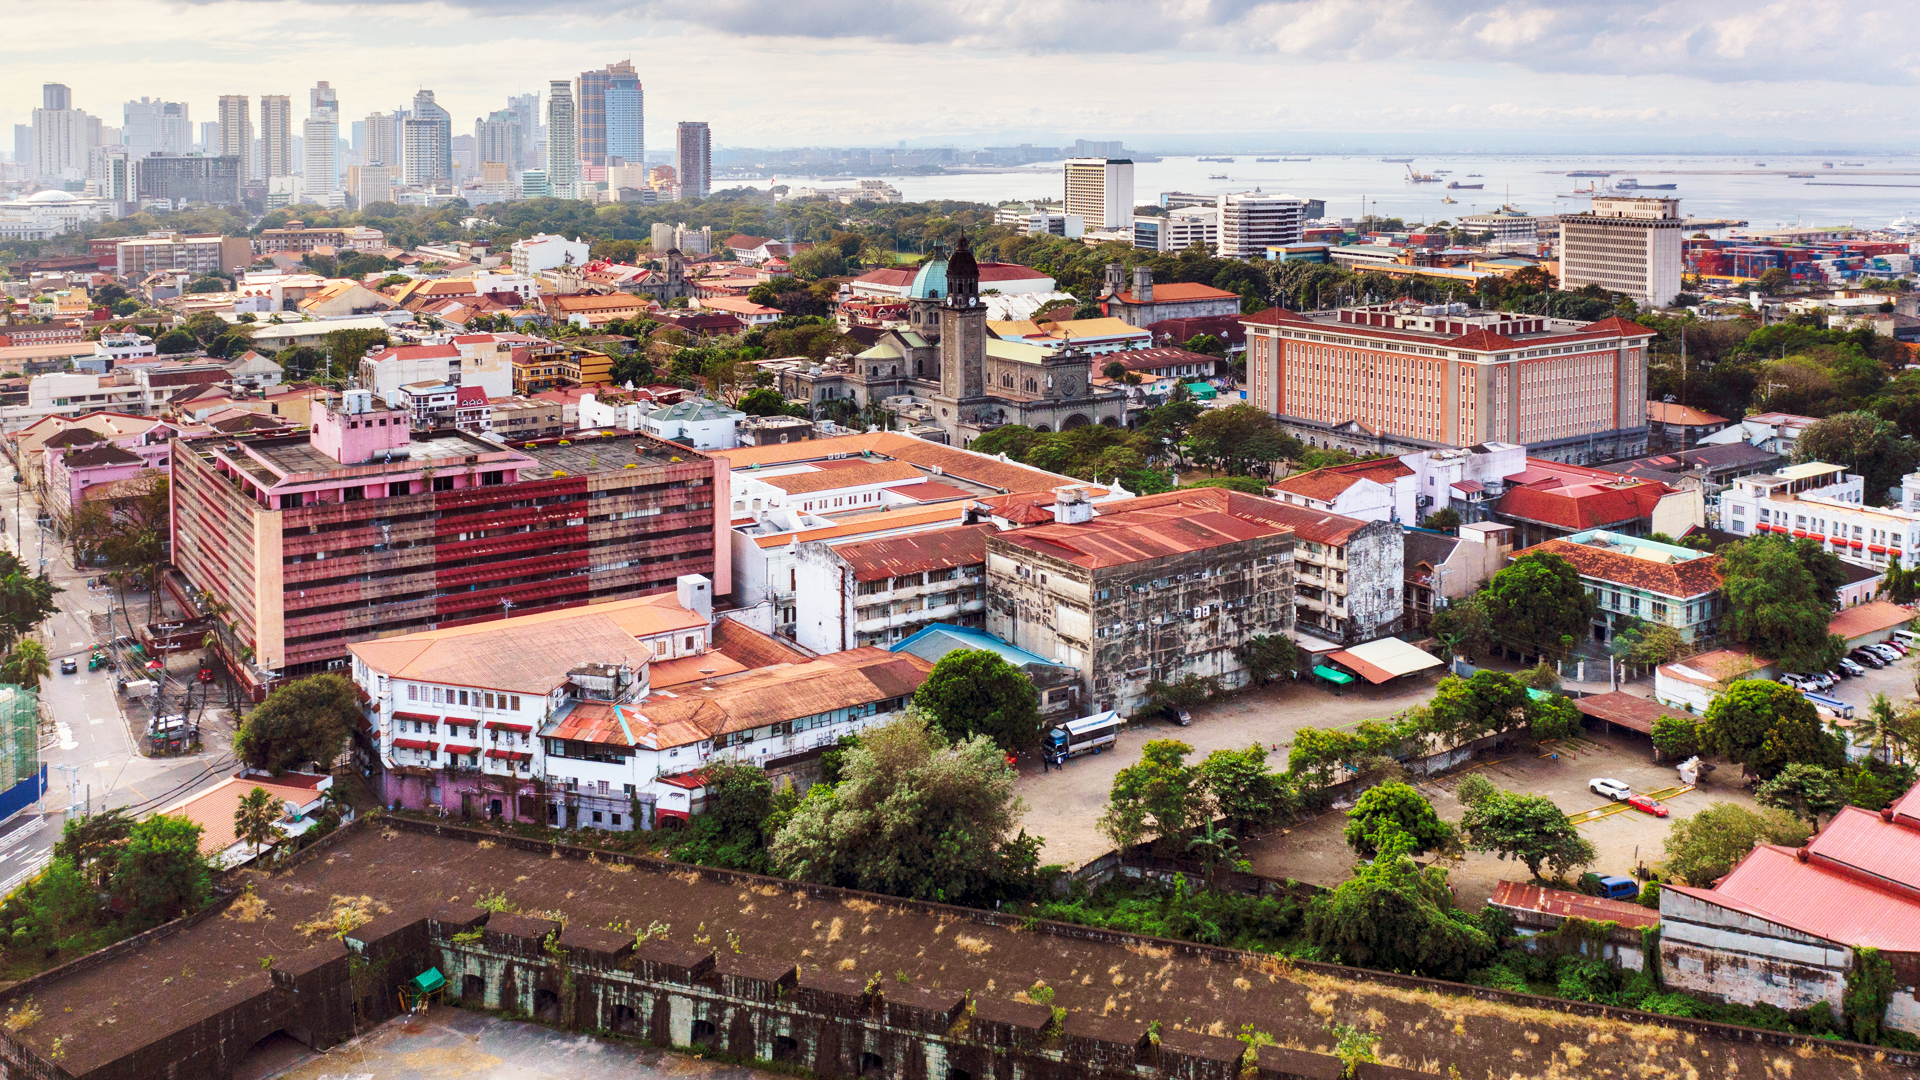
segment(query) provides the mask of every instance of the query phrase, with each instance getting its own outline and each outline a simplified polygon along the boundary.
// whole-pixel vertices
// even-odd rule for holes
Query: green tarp
[[[1204,383],[1189,383],[1187,388],[1191,396],[1197,400],[1212,400],[1218,397],[1217,392],[1211,385]]]
[[[419,993],[431,993],[442,989],[446,983],[446,979],[436,967],[431,967],[423,973],[415,977],[412,981],[413,988]]]
[[[1318,665],[1313,670],[1315,675],[1337,684],[1345,684],[1354,682],[1354,676],[1325,665]]]

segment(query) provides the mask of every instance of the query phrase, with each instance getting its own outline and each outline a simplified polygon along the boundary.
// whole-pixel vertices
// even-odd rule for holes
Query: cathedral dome
[[[948,291],[947,273],[948,263],[944,250],[936,246],[927,262],[920,267],[913,280],[908,292],[908,299],[941,299]]]

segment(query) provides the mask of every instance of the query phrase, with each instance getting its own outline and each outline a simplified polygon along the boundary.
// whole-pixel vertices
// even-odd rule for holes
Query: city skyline
[[[1655,146],[1686,136],[1768,145],[1901,145],[1915,107],[1893,90],[1915,80],[1912,61],[1859,48],[1860,41],[1899,40],[1917,19],[1892,3],[1802,6],[1790,35],[1766,12],[1719,0],[1675,8],[1643,0],[1591,10],[1551,2],[1402,5],[1321,0],[1172,9],[1126,0],[1091,8],[1086,0],[1008,0],[983,6],[885,5],[854,12],[785,9],[745,0],[662,16],[651,6],[590,0],[559,15],[526,13],[486,0],[364,2],[349,17],[306,1],[162,4],[147,0],[99,0],[98,16],[143,27],[140,45],[75,41],[57,31],[52,10],[24,9],[13,60],[0,80],[0,123],[27,123],[44,81],[73,86],[75,107],[109,118],[144,93],[211,111],[220,94],[296,94],[326,78],[354,103],[347,116],[403,105],[419,88],[434,88],[453,117],[485,117],[511,97],[630,54],[658,123],[703,117],[728,146],[871,145],[932,138],[970,146],[1008,134],[1064,132],[1129,140],[1148,151],[1176,136],[1357,132],[1466,140],[1642,139]],[[889,89],[848,110],[848,71],[885,70]],[[731,77],[716,81],[702,59],[724,48]],[[1002,36],[1006,26],[1021,27],[1013,47]]]

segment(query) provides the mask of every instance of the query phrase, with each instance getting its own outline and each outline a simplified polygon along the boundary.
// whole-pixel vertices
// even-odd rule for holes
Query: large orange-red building
[[[1526,314],[1469,310],[1465,306],[1395,303],[1304,313],[1275,308],[1246,317],[1248,398],[1313,445],[1343,445],[1343,434],[1374,439],[1387,451],[1500,442],[1524,444],[1531,456],[1571,462],[1618,459],[1645,451],[1648,345],[1655,333],[1618,317],[1588,323]]]

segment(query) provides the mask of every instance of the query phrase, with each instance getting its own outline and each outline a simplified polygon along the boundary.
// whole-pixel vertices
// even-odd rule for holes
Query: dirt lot
[[[1216,749],[1242,749],[1257,742],[1278,748],[1268,759],[1272,767],[1282,768],[1295,730],[1301,727],[1350,728],[1365,720],[1383,718],[1430,699],[1439,677],[1432,675],[1380,688],[1351,688],[1337,693],[1303,681],[1250,692],[1195,710],[1193,726],[1182,728],[1158,721],[1123,731],[1117,751],[1072,759],[1063,771],[1042,771],[1037,754],[1022,760],[1016,792],[1027,802],[1026,830],[1047,838],[1041,861],[1077,867],[1109,851],[1112,846],[1094,827],[1105,808],[1114,775],[1139,759],[1142,746],[1151,739],[1176,738],[1196,748],[1195,761]]]
[[[1419,786],[1445,820],[1457,821],[1465,811],[1452,792],[1466,775],[1481,775],[1503,789],[1548,796],[1569,814],[1609,805],[1607,800],[1588,792],[1587,781],[1598,776],[1622,780],[1638,792],[1677,787],[1678,779],[1670,765],[1653,765],[1647,739],[1630,733],[1604,734],[1589,732],[1560,746],[1558,761],[1531,753],[1488,757],[1465,769]],[[1592,868],[1599,873],[1628,875],[1638,863],[1657,864],[1673,821],[1722,800],[1754,808],[1752,797],[1737,785],[1738,769],[1722,762],[1705,787],[1666,799],[1672,815],[1664,820],[1629,809],[1581,826],[1583,834],[1595,844],[1599,857]],[[1333,810],[1306,824],[1244,845],[1255,872],[1333,886],[1349,876],[1355,857],[1342,838],[1346,815]],[[1460,903],[1473,908],[1486,900],[1501,879],[1526,880],[1525,865],[1474,852],[1460,861],[1444,861]]]

